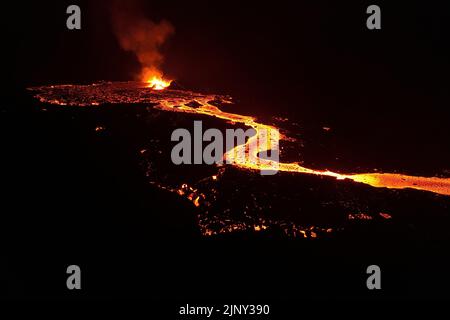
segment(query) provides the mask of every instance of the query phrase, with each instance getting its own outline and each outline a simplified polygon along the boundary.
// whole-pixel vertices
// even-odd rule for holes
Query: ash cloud
[[[111,14],[113,30],[116,37],[120,45],[124,50],[132,52],[135,54],[142,67],[140,79],[144,81],[152,77],[162,77],[161,66],[164,60],[164,58],[160,50],[165,41],[176,31],[170,22],[163,20],[158,23],[151,20],[144,16],[142,9],[137,1],[112,1]]]

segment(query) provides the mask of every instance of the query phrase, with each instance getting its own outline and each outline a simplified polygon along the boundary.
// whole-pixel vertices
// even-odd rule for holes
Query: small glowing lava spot
[[[142,149],[141,151],[140,149],[140,154],[145,154],[143,153],[147,152],[147,149]]]
[[[200,198],[199,195],[193,202],[196,207],[197,207],[201,204],[199,202]]]
[[[274,117],[274,118],[276,121],[285,122],[289,120],[288,118],[284,117]]]
[[[332,129],[329,127],[324,126],[322,129],[325,131],[329,131]]]
[[[349,220],[372,220],[373,218],[373,217],[368,215],[364,213],[359,213],[357,214],[349,214],[348,217]]]
[[[204,233],[205,236],[212,236],[213,234],[214,233],[210,230],[206,230]]]
[[[393,217],[391,215],[386,213],[381,213],[380,211],[379,215],[384,218],[386,219],[390,219]]]
[[[105,128],[101,126],[97,126],[95,129],[96,132],[100,132],[105,130]]]
[[[217,176],[215,175],[213,175],[212,178],[213,180],[217,180]]]

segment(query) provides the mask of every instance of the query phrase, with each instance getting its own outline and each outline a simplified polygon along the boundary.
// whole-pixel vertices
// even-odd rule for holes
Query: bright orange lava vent
[[[146,81],[146,82],[148,85],[148,87],[154,90],[162,90],[170,86],[172,80],[165,80],[161,77],[153,76],[153,77]]]
[[[155,104],[155,109],[174,112],[181,112],[204,115],[221,119],[235,123],[239,123],[255,129],[256,134],[248,139],[244,144],[239,145],[225,153],[224,157],[233,165],[241,169],[256,170],[278,171],[332,177],[339,180],[350,180],[379,188],[402,189],[407,188],[433,192],[439,194],[450,196],[450,177],[431,177],[413,176],[395,173],[341,173],[324,170],[316,170],[302,166],[299,162],[277,162],[260,158],[260,153],[271,149],[271,145],[276,145],[276,141],[268,140],[263,136],[269,132],[279,133],[274,135],[269,135],[270,139],[282,141],[290,138],[278,132],[277,127],[258,122],[255,117],[223,111],[210,102],[220,100],[223,104],[232,102],[225,97],[171,89],[160,91],[170,86],[170,81],[165,81],[161,78],[155,77],[148,81],[148,87],[159,91],[149,95],[145,93],[146,89],[131,83],[110,83],[87,85],[64,85],[45,87],[37,87],[28,89],[36,92],[34,96],[42,102],[59,105],[96,106],[107,103],[120,103],[143,102]],[[256,140],[269,142],[265,144],[257,144]],[[189,104],[193,101],[200,105],[194,107]],[[245,154],[245,157],[236,157],[235,154]],[[256,144],[255,148],[250,148],[251,144]]]

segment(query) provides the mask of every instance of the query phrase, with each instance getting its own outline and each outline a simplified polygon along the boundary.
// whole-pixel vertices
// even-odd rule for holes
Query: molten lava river
[[[369,221],[387,223],[396,219],[400,221],[426,213],[431,206],[433,215],[449,215],[450,177],[426,177],[394,173],[369,172],[365,173],[348,173],[308,168],[299,162],[288,162],[283,160],[284,150],[301,148],[301,144],[291,137],[288,131],[274,121],[269,124],[262,123],[255,117],[224,110],[234,110],[235,105],[230,97],[166,88],[165,84],[158,83],[148,84],[136,82],[102,82],[90,85],[59,85],[29,88],[35,98],[39,100],[44,111],[52,107],[64,106],[73,110],[79,107],[103,108],[105,113],[114,106],[130,105],[139,106],[139,111],[134,114],[137,128],[144,128],[141,146],[136,153],[150,183],[158,188],[173,192],[192,203],[197,213],[198,224],[203,235],[210,235],[232,232],[276,232],[289,237],[315,238],[328,236],[336,231],[344,230],[355,223],[365,223]],[[191,128],[193,120],[198,119],[214,127],[231,127],[253,128],[257,134],[247,139],[246,143],[226,152],[224,158],[240,149],[248,154],[248,148],[262,132],[277,131],[280,145],[280,161],[251,161],[261,152],[270,149],[270,145],[259,147],[254,154],[243,159],[235,158],[227,164],[205,165],[172,165],[170,160],[171,132],[178,127]],[[116,130],[118,125],[109,124],[99,115],[97,131],[101,134],[105,130]],[[272,170],[275,165],[278,174],[261,177],[260,170]]]

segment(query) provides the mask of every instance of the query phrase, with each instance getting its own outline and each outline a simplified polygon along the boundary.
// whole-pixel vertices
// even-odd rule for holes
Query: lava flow
[[[266,145],[262,144],[257,144],[255,140],[267,141],[266,137],[260,137],[262,131],[265,135],[269,135],[271,139],[278,136],[281,140],[286,137],[280,134],[272,134],[279,131],[274,127],[269,125],[258,123],[254,117],[224,112],[209,103],[208,99],[204,99],[200,108],[193,108],[183,104],[177,108],[172,104],[163,101],[158,107],[162,110],[203,114],[231,121],[235,123],[242,123],[255,129],[256,134],[247,140],[246,144],[238,146],[226,153],[224,157],[229,160],[231,159],[233,164],[243,169],[294,172],[333,177],[340,180],[348,179],[375,187],[382,187],[396,189],[400,189],[409,188],[433,192],[439,194],[450,195],[450,178],[426,177],[411,176],[399,174],[385,173],[341,174],[329,171],[315,170],[300,166],[298,163],[285,163],[270,161],[258,157],[259,153],[269,150],[268,146],[276,144],[269,140]],[[231,155],[246,153],[246,157],[235,157]],[[256,148],[249,148],[250,144],[256,146]],[[251,155],[247,150],[255,150]]]
[[[146,81],[148,83],[148,87],[154,90],[162,90],[170,86],[170,85],[172,81],[167,81],[161,78],[155,76],[150,79]]]
[[[30,88],[41,102],[53,104],[75,106],[94,106],[106,103],[141,103],[156,104],[155,108],[166,111],[200,114],[226,120],[235,123],[240,123],[255,129],[256,134],[248,139],[246,143],[228,151],[224,156],[227,162],[242,169],[255,170],[271,170],[333,177],[339,180],[347,179],[374,187],[381,188],[403,189],[408,188],[432,192],[444,195],[450,195],[450,178],[412,176],[392,173],[376,173],[344,174],[323,170],[314,170],[301,166],[298,162],[290,163],[277,162],[259,157],[260,153],[268,150],[279,141],[286,140],[286,136],[278,133],[278,129],[273,126],[257,122],[255,117],[226,112],[219,109],[215,104],[220,103],[231,103],[230,99],[222,96],[208,95],[187,91],[167,89],[161,85],[149,86],[158,91],[149,90],[141,85],[131,82],[125,83],[102,83],[85,86],[79,85],[73,85],[42,87]],[[256,140],[266,141],[268,133],[270,138],[265,145],[255,144]],[[233,157],[234,154],[244,152],[246,157]],[[196,102],[196,106],[192,106],[192,102]],[[258,147],[249,148],[253,145]],[[249,150],[253,150],[250,155]]]

